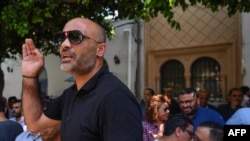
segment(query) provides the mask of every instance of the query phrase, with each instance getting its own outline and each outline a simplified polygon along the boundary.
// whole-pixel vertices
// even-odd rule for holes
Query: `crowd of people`
[[[226,124],[245,124],[250,122],[249,119],[244,120],[240,119],[248,108],[241,108],[249,104],[247,99],[249,94],[249,89],[244,88],[234,88],[230,90],[227,99],[227,104],[220,105],[217,107],[208,103],[210,94],[209,90],[203,89],[197,92],[192,88],[183,88],[178,94],[177,99],[174,98],[174,93],[172,88],[166,88],[163,94],[157,93],[151,88],[144,89],[144,100],[140,103],[126,85],[110,72],[107,67],[103,65],[105,52],[107,48],[105,30],[98,24],[89,19],[79,17],[69,20],[65,25],[62,31],[54,35],[54,44],[58,46],[61,60],[61,70],[70,74],[74,77],[75,83],[70,87],[65,89],[59,97],[45,104],[44,104],[39,95],[39,88],[38,84],[39,72],[45,64],[44,57],[41,51],[37,49],[32,39],[26,39],[22,47],[22,71],[23,79],[21,99],[15,99],[9,102],[4,98],[0,98],[0,141],[19,141],[23,140],[28,141],[90,141],[165,141],[169,140],[174,141],[223,141],[223,126]]]
[[[143,126],[144,130],[143,134],[144,139],[143,141],[166,141],[170,139],[174,141],[192,141],[190,140],[199,141],[205,140],[208,141],[223,141],[224,131],[223,132],[224,125],[250,125],[250,112],[249,101],[250,90],[248,86],[243,86],[239,88],[231,88],[227,94],[226,103],[222,103],[218,105],[214,105],[209,102],[210,97],[210,93],[208,89],[202,88],[197,92],[194,88],[185,88],[180,91],[177,96],[174,103],[169,102],[168,104],[169,110],[164,114],[168,114],[168,118],[163,121],[164,126],[157,125],[154,121],[144,118],[142,122],[145,123],[145,121],[148,125],[152,124],[151,127],[155,127],[149,130],[147,126]],[[142,102],[146,111],[151,109],[152,105],[158,105],[162,103],[162,102],[155,103],[154,97],[157,95],[167,96],[168,100],[165,101],[173,101],[172,94],[169,95],[170,90],[173,92],[172,88],[165,88],[163,94],[155,94],[147,98],[147,104],[146,101]],[[159,108],[155,108],[155,112],[154,116],[159,117],[162,115]],[[191,138],[182,136],[181,137],[182,133],[190,134]],[[179,107],[179,112],[171,112],[171,108],[178,109]],[[179,121],[182,118],[180,117],[189,119],[190,121],[186,120],[186,125],[183,118],[183,122]],[[175,120],[171,120],[170,116],[178,119]],[[144,115],[145,117],[149,115],[145,111]],[[150,137],[145,137],[150,135],[151,132],[153,132]],[[190,127],[189,129],[187,123],[189,123]],[[176,101],[178,104],[176,107]],[[179,125],[182,123],[183,125]],[[169,133],[165,132],[169,131]]]
[[[1,132],[0,136],[0,140],[3,141],[61,141],[60,136],[60,124],[40,131],[41,132],[32,132],[28,130],[27,131],[27,126],[24,119],[22,108],[22,100],[17,98],[13,96],[12,96],[8,98],[8,102],[5,97],[1,97],[0,100],[0,132]],[[44,108],[46,108],[45,102],[44,104]]]

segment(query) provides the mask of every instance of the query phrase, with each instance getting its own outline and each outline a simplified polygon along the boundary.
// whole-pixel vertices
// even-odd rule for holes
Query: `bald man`
[[[63,94],[52,103],[48,105],[44,112],[38,93],[38,78],[39,72],[44,65],[44,57],[35,46],[31,39],[26,39],[22,47],[22,52],[23,58],[22,63],[23,83],[22,94],[24,115],[27,125],[29,131],[36,132],[57,125],[61,123],[61,141],[118,141],[142,141],[142,137],[141,111],[140,106],[136,99],[126,85],[109,72],[107,67],[103,66],[104,56],[106,49],[106,37],[104,29],[96,23],[88,19],[82,18],[74,18],[66,23],[62,32],[57,33],[54,37],[54,43],[59,47],[61,59],[61,70],[70,74],[74,77],[75,83],[74,85],[64,90]]]

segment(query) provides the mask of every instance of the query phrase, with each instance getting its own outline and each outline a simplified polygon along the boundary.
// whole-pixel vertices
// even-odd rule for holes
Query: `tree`
[[[2,39],[0,45],[0,63],[4,61],[4,59],[14,57],[12,56],[21,52],[21,45],[26,37],[32,38],[39,49],[46,55],[51,53],[58,55],[58,49],[51,40],[53,38],[53,34],[61,30],[66,21],[74,17],[84,16],[93,20],[101,24],[106,29],[109,39],[112,39],[112,28],[108,20],[104,20],[106,16],[112,16],[114,20],[127,18],[130,19],[141,19],[147,21],[155,17],[160,13],[166,17],[171,27],[178,29],[180,29],[179,23],[173,19],[174,14],[172,10],[174,7],[181,6],[184,11],[188,6],[193,5],[200,4],[214,11],[216,11],[223,7],[227,7],[229,16],[233,15],[237,12],[249,12],[250,8],[250,4],[249,0],[188,0],[190,1],[182,0],[0,0],[0,38]],[[4,86],[3,73],[0,66],[0,96],[2,95],[3,87]]]

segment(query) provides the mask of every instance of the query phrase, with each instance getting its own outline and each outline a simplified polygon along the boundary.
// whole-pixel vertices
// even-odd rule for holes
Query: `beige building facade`
[[[214,81],[208,79],[210,86],[214,85],[218,91],[213,95],[221,100],[224,100],[227,93],[230,88],[242,86],[241,51],[241,23],[240,14],[237,14],[231,17],[228,16],[225,9],[214,13],[208,9],[198,6],[190,7],[184,12],[179,8],[175,9],[175,15],[174,19],[179,22],[181,26],[181,30],[178,30],[171,28],[166,19],[160,15],[149,22],[145,24],[145,86],[149,86],[155,89],[159,93],[163,91],[165,87],[173,87],[177,90],[184,87],[193,87],[198,90],[203,87],[205,87],[204,82],[208,75],[213,77]]]

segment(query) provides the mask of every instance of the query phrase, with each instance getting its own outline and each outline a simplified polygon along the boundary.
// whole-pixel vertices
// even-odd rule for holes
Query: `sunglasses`
[[[100,44],[103,42],[99,42],[94,39],[91,38],[85,35],[81,32],[78,30],[72,30],[70,31],[60,32],[55,34],[54,37],[54,42],[56,46],[61,46],[61,44],[66,40],[64,39],[68,38],[69,42],[74,45],[78,45],[79,44],[85,39],[91,39],[95,41]]]

